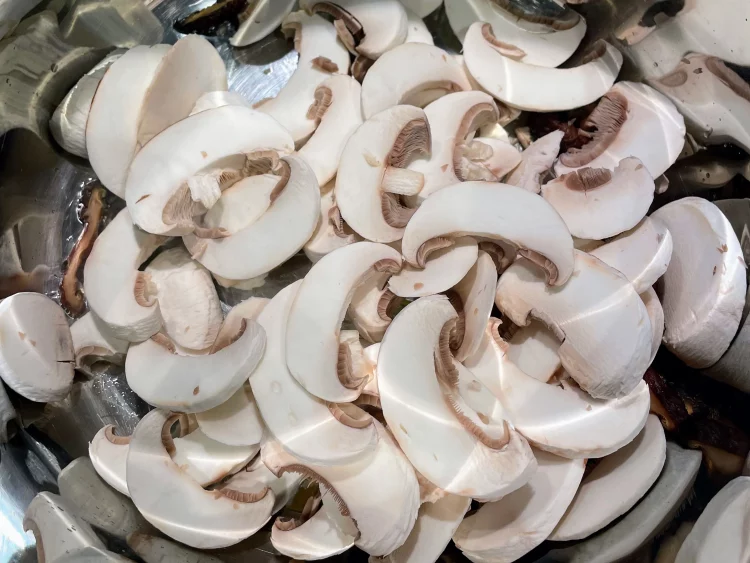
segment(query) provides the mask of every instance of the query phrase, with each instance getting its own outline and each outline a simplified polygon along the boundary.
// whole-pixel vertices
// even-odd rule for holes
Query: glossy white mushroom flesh
[[[434,40],[431,33],[421,17],[406,6],[405,5],[407,16],[407,35],[405,43],[422,43],[430,45],[434,45]]]
[[[226,401],[220,405],[209,410],[196,414],[197,421],[203,434],[216,441],[231,446],[248,446],[260,444],[263,434],[263,421],[258,410],[255,399],[247,382]]]
[[[265,487],[269,487],[276,497],[273,509],[274,514],[283,509],[295,495],[303,479],[300,475],[292,473],[285,473],[278,477],[269,470],[262,461],[259,455],[246,467],[222,483],[221,487],[243,493],[252,493],[260,491]]]
[[[114,337],[101,320],[96,317],[94,313],[89,312],[72,324],[70,330],[73,343],[75,358],[75,368],[93,377],[100,369],[104,369],[109,365],[123,366],[130,342]]]
[[[260,0],[249,5],[239,16],[240,25],[236,32],[230,39],[230,44],[235,47],[244,47],[260,41],[269,35],[280,26],[285,17],[289,15],[295,6],[295,0]]]
[[[497,270],[491,257],[486,252],[480,251],[475,264],[462,280],[453,288],[460,300],[464,325],[464,329],[460,346],[455,354],[456,359],[462,362],[476,353],[484,337],[485,329],[494,305],[494,293],[497,283]]]
[[[646,307],[649,317],[652,329],[652,351],[650,363],[653,363],[661,345],[665,329],[665,321],[663,308],[660,300],[656,292],[653,288],[648,288],[645,292],[641,293],[640,296]]]
[[[335,180],[321,187],[320,206],[320,214],[316,228],[312,236],[303,247],[305,254],[312,263],[316,263],[324,256],[339,248],[356,242],[360,238],[344,223],[337,206],[335,198]]]
[[[532,321],[528,326],[515,328],[507,342],[508,343],[507,356],[521,371],[543,383],[549,383],[560,376],[563,371],[558,353],[561,343],[555,333],[539,321]],[[478,362],[484,352],[479,350],[466,365],[470,368],[475,358]],[[494,329],[500,330],[504,323],[492,318]],[[485,330],[492,330],[492,327],[485,325]]]
[[[126,464],[130,441],[130,436],[121,436],[115,433],[114,425],[107,425],[100,429],[89,444],[88,453],[95,470],[102,479],[113,488],[124,495],[129,496],[126,477]]]
[[[533,193],[540,193],[543,180],[551,170],[560,150],[560,144],[564,136],[563,131],[554,131],[534,141],[522,152],[520,162],[508,175],[505,179],[505,183],[522,188]]]

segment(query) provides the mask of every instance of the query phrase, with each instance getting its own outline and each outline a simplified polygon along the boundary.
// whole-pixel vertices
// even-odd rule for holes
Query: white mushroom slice
[[[573,236],[580,238],[600,240],[612,237],[635,227],[645,216],[653,201],[655,188],[653,179],[642,163],[637,158],[628,158],[621,161],[613,171],[603,168],[582,168],[553,180],[542,187],[542,195],[561,215]]]
[[[443,50],[434,46],[418,43],[406,43],[389,51],[379,58],[368,71],[362,85],[362,106],[366,120],[388,108],[401,104],[413,103],[416,96],[425,91],[431,91],[432,95],[423,99],[422,106],[447,93],[472,90],[471,85],[462,67],[449,55]]]
[[[347,314],[362,338],[373,343],[380,342],[392,319],[391,313],[393,305],[403,302],[388,289],[387,282],[390,274],[383,274],[379,276],[372,276],[357,288],[353,295]]]
[[[359,240],[357,235],[346,229],[335,201],[335,180],[321,188],[320,215],[316,229],[313,235],[303,248],[305,254],[311,262],[315,263],[323,257],[341,247],[349,245]]]
[[[132,500],[145,519],[167,536],[192,547],[207,549],[226,547],[237,543],[253,534],[265,524],[271,516],[274,503],[274,494],[268,488],[254,495],[234,494],[229,490],[206,491],[198,483],[186,476],[171,458],[162,441],[162,433],[170,420],[167,413],[158,409],[150,412],[140,421],[131,438],[127,460],[127,484]]]
[[[381,556],[388,554],[405,542],[415,522],[420,502],[419,486],[414,470],[389,433],[379,422],[373,420],[378,436],[377,447],[371,452],[346,465],[324,466],[308,464],[284,451],[279,443],[274,441],[264,443],[261,452],[263,462],[276,476],[291,471],[315,480],[335,500],[342,515],[353,519],[360,534],[355,545],[370,555]]]
[[[562,369],[558,352],[561,344],[554,332],[538,321],[532,321],[527,327],[519,327],[508,341],[507,358],[526,374],[544,383],[550,382],[558,375]],[[466,365],[471,369],[473,361],[469,360]],[[478,360],[481,356],[481,350],[475,356]]]
[[[224,348],[209,355],[193,356],[178,355],[172,342],[161,333],[139,344],[131,346],[126,359],[125,370],[128,383],[135,393],[151,405],[181,412],[203,412],[218,406],[225,402],[240,388],[257,366],[263,355],[266,339],[263,329],[250,319],[246,321],[240,335],[235,341]]]
[[[521,162],[508,176],[505,180],[506,184],[517,186],[533,193],[540,193],[543,179],[551,170],[560,150],[560,144],[564,136],[563,131],[554,131],[535,141],[521,153]]]
[[[66,397],[71,389],[74,372],[74,348],[65,313],[60,306],[46,296],[36,293],[17,293],[0,301],[0,377],[12,390],[31,401],[40,402],[58,401]]]
[[[95,470],[102,479],[113,488],[124,495],[129,496],[126,479],[126,463],[130,440],[130,436],[117,436],[114,431],[114,426],[108,425],[99,430],[89,444],[88,453]]]
[[[406,225],[414,210],[403,205],[404,196],[416,196],[424,186],[424,175],[406,168],[411,160],[420,154],[430,153],[430,129],[424,112],[417,107],[400,105],[390,108],[367,120],[349,139],[342,154],[336,181],[335,198],[341,217],[357,233],[370,241],[389,243],[401,239]]]
[[[240,25],[237,31],[230,39],[230,44],[235,47],[244,47],[255,43],[263,39],[272,33],[292,11],[295,4],[295,0],[260,0],[251,4],[239,15]]]
[[[665,326],[664,312],[658,296],[653,288],[648,288],[645,292],[641,293],[640,296],[647,310],[652,329],[652,350],[650,364],[652,364],[660,348],[664,334]]]
[[[264,275],[296,254],[312,236],[319,218],[320,197],[318,184],[311,168],[299,156],[288,156],[279,161],[281,177],[270,198],[271,203],[266,212],[256,221],[224,238],[212,239],[201,239],[195,234],[184,237],[185,245],[195,258],[215,275],[232,280],[246,280]]]
[[[445,5],[446,14],[451,27],[459,41],[463,41],[470,26],[475,22],[486,22],[490,24],[493,35],[509,46],[513,46],[519,50],[519,60],[526,64],[554,68],[559,66],[575,52],[584,36],[587,28],[585,19],[579,16],[576,24],[562,29],[549,28],[546,33],[531,31],[523,26],[518,16],[503,9],[501,3],[485,0],[446,0]],[[503,44],[497,46],[503,49]]]
[[[154,234],[178,235],[191,233],[196,228],[192,216],[204,213],[218,201],[225,182],[238,180],[249,155],[257,151],[274,151],[284,154],[292,153],[294,145],[289,133],[271,117],[246,107],[229,105],[197,113],[173,125],[152,139],[135,157],[130,168],[126,188],[126,201],[134,223],[143,229]],[[164,166],[163,162],[170,162],[170,166]]]
[[[302,10],[290,14],[284,19],[281,29],[285,34],[294,36],[295,49],[300,55],[297,68],[287,83],[274,98],[263,101],[256,106],[259,110],[273,117],[286,129],[290,132],[295,142],[300,144],[309,138],[319,124],[315,115],[310,115],[309,108],[315,103],[315,93],[319,85],[329,78],[332,73],[348,75],[350,57],[346,48],[337,37],[336,27],[318,15],[309,15]]]
[[[464,323],[464,330],[461,345],[455,353],[456,360],[462,362],[475,353],[483,341],[485,329],[494,305],[494,293],[498,279],[496,267],[491,257],[486,252],[480,251],[476,262],[466,275],[454,288],[461,300]]]
[[[405,43],[421,43],[430,45],[434,45],[434,40],[431,33],[425,24],[422,18],[406,6],[405,6],[407,17],[407,34]]]
[[[479,137],[474,139],[463,152],[465,157],[469,162],[469,169],[476,171],[476,165],[486,169],[492,174],[499,179],[503,178],[518,167],[522,160],[522,153],[507,140],[497,139],[489,137]]]
[[[500,278],[496,293],[496,304],[516,325],[525,326],[533,319],[541,320],[557,334],[562,343],[558,352],[563,366],[578,384],[594,398],[611,399],[627,396],[636,388],[647,368],[651,352],[652,331],[645,306],[628,280],[621,274],[594,257],[576,250],[575,271],[564,287],[550,289],[534,267],[526,261],[517,261]]]
[[[311,395],[294,379],[287,368],[286,342],[287,320],[295,298],[303,281],[299,281],[281,290],[259,316],[258,322],[265,330],[267,337],[266,351],[262,360],[250,379],[250,383],[264,421],[273,436],[285,450],[306,462],[325,465],[348,463],[361,456],[363,452],[374,447],[377,437],[375,428],[365,419],[358,420],[347,414],[358,414],[343,406],[326,403]]]
[[[129,50],[113,63],[101,80],[92,101],[86,127],[86,144],[89,161],[95,173],[106,188],[119,197],[125,198],[125,184],[130,164],[137,151],[138,132],[145,99],[150,86],[162,61],[169,51],[171,46],[162,44],[153,46],[138,46]]]
[[[423,297],[409,305],[394,319],[386,333],[379,352],[377,365],[378,387],[384,416],[394,436],[416,470],[432,483],[446,492],[490,501],[498,499],[525,484],[535,469],[534,457],[526,441],[503,421],[498,433],[468,405],[455,388],[460,373],[446,366],[446,355],[451,356],[445,341],[445,325],[458,318],[456,312],[444,296]],[[455,372],[454,381],[449,385],[442,374],[447,368]]]
[[[129,342],[119,339],[112,335],[103,322],[96,317],[93,313],[89,312],[72,324],[70,330],[73,343],[75,358],[75,368],[92,377],[96,374],[99,368],[108,364],[122,366],[129,346]]]
[[[315,99],[309,110],[309,115],[314,115],[319,124],[312,136],[298,152],[299,156],[305,160],[313,170],[320,186],[323,186],[332,180],[336,174],[345,145],[349,138],[363,122],[361,106],[361,86],[354,78],[347,76],[335,75],[322,82],[315,92]]]
[[[417,268],[406,264],[403,269],[388,280],[388,288],[394,295],[406,298],[414,298],[437,294],[448,290],[453,287],[464,278],[476,263],[478,255],[477,241],[470,237],[461,237],[454,240],[452,245],[438,250],[430,254],[423,268]]]
[[[664,337],[664,344],[690,367],[705,368],[716,363],[726,351],[737,332],[743,311],[747,286],[745,264],[741,247],[733,228],[721,211],[714,204],[702,199],[691,197],[669,203],[651,216],[664,222],[672,235],[674,247],[669,267],[661,279],[657,290],[662,297],[666,329]]]
[[[401,0],[406,8],[421,18],[425,18],[439,8],[442,4],[444,0]]]
[[[222,192],[220,199],[215,204],[202,218],[202,226],[214,232],[222,232],[226,238],[254,224],[267,212],[271,205],[271,199],[280,183],[280,177],[270,173],[249,176],[240,180]],[[197,244],[202,240],[198,237]]]
[[[214,344],[214,349],[221,349],[233,341],[241,329],[244,319],[250,319],[255,321],[270,301],[270,299],[257,297],[251,297],[234,306],[227,314]]]
[[[189,115],[193,115],[208,110],[229,105],[235,105],[249,107],[253,105],[240,94],[236,92],[224,91],[218,91],[208,92],[200,96],[193,107]]]
[[[445,245],[445,238],[467,235],[493,239],[519,248],[519,253],[535,262],[547,273],[549,285],[563,285],[573,272],[574,259],[572,239],[563,221],[551,205],[534,194],[517,187],[488,182],[464,182],[444,188],[427,199],[411,218],[405,230],[402,242],[402,253],[407,262],[415,266],[423,266],[430,251]],[[512,214],[501,212],[509,209],[514,209]]]
[[[90,309],[116,338],[133,342],[137,342],[147,339],[160,329],[162,321],[154,290],[147,275],[138,271],[140,267],[166,239],[147,233],[134,226],[127,208],[123,209],[105,228],[96,240],[84,267],[84,292]]]
[[[581,167],[615,169],[623,158],[637,157],[645,166],[653,178],[658,178],[675,162],[683,149],[686,130],[683,118],[668,98],[647,85],[630,82],[620,82],[607,92],[597,107],[583,123],[581,128],[591,132],[591,140],[580,149],[572,149],[562,154],[555,168],[556,174],[561,175]]]
[[[287,505],[289,501],[293,499],[303,478],[295,473],[285,473],[278,477],[269,470],[262,461],[259,455],[245,469],[237,473],[224,482],[221,487],[242,493],[257,493],[267,486],[275,494],[275,502],[272,513],[277,513]]]
[[[163,563],[166,561],[179,561],[182,563],[224,563],[221,559],[209,555],[203,552],[198,552],[188,548],[180,544],[146,532],[139,531],[133,533],[128,536],[127,541],[128,546],[142,559],[147,563]]]
[[[643,293],[656,283],[659,278],[666,272],[671,259],[673,247],[672,235],[664,223],[655,217],[646,217],[635,227],[596,249],[589,251],[592,255],[624,274],[632,282],[637,293]]]
[[[231,446],[250,446],[260,443],[263,435],[263,423],[249,385],[246,383],[224,403],[214,408],[196,415],[200,429],[207,437],[224,444]]]
[[[466,518],[458,528],[453,538],[456,545],[469,560],[481,563],[488,561],[515,561],[543,542],[554,529],[575,495],[584,473],[585,460],[569,460],[541,451],[534,451],[538,464],[538,469],[527,484],[515,492],[497,501],[483,505],[476,513]]]

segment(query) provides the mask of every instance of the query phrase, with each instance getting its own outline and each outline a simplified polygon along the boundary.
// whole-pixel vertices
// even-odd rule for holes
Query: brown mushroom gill
[[[574,11],[566,6],[562,6],[550,0],[535,0],[531,1],[511,0],[489,0],[495,5],[522,20],[532,23],[536,23],[545,25],[555,30],[562,31],[575,27],[580,22],[580,16]]]
[[[460,142],[455,145],[453,157],[453,163],[454,171],[459,180],[464,181],[478,179],[489,181],[497,181],[496,177],[479,162],[491,158],[493,152],[491,147],[478,141],[473,141],[468,143]],[[483,125],[489,123],[497,122],[500,116],[497,107],[491,103],[480,103],[472,107],[467,111],[458,128],[456,139],[465,139]]]
[[[311,8],[312,13],[321,14],[326,14],[332,17],[339,33],[339,35],[343,43],[352,50],[365,39],[365,32],[364,28],[357,18],[340,6],[332,2],[317,2]]]
[[[485,23],[482,27],[482,34],[485,40],[489,43],[501,54],[506,57],[516,61],[521,61],[526,56],[526,52],[522,49],[514,45],[499,40],[494,34],[490,23]]]

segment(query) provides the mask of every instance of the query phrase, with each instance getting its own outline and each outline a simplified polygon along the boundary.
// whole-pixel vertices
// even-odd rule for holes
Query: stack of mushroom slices
[[[60,401],[71,388],[74,367],[92,376],[111,363],[123,366],[129,387],[153,408],[127,437],[108,425],[92,439],[89,454],[95,471],[165,537],[198,550],[236,545],[260,530],[294,498],[303,479],[320,485],[293,516],[283,511],[271,524],[271,542],[279,552],[298,560],[320,560],[356,546],[371,556],[412,563],[434,562],[451,540],[472,562],[514,562],[543,542],[589,538],[632,509],[661,476],[669,448],[659,419],[651,415],[645,373],[663,342],[691,367],[708,368],[724,354],[738,329],[747,287],[740,243],[725,217],[713,203],[693,198],[678,200],[649,215],[659,178],[675,162],[684,144],[685,121],[669,99],[644,83],[615,82],[623,59],[617,48],[601,42],[579,67],[557,68],[579,47],[587,22],[568,6],[556,6],[543,17],[525,12],[510,0],[445,0],[450,24],[463,43],[463,58],[436,48],[421,19],[440,2],[383,0],[305,0],[294,13],[289,2],[261,2],[245,15],[233,45],[246,45],[280,25],[299,53],[298,68],[276,97],[255,103],[228,89],[225,65],[213,46],[198,36],[186,36],[173,45],[142,46],[112,55],[74,87],[52,123],[62,147],[88,159],[103,185],[126,204],[96,239],[82,273],[88,312],[69,327],[62,309],[42,295],[16,294],[0,304],[0,376],[14,391],[35,402]],[[561,151],[562,130],[534,139],[522,153],[502,127],[523,111],[564,111],[597,103],[581,126],[588,143]],[[250,297],[225,313],[216,286],[253,290],[302,250],[315,264],[269,299]],[[30,508],[27,524],[46,542],[42,511],[59,511],[46,496]],[[0,395],[2,421],[13,419],[12,405]],[[698,522],[693,537],[713,537],[712,529]],[[689,539],[682,551],[701,551],[703,541]],[[467,517],[472,500],[483,505]]]

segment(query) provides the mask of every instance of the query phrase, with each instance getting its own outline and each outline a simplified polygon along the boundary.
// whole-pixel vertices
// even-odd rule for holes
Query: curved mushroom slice
[[[318,15],[309,15],[302,10],[290,14],[284,19],[281,29],[288,36],[293,34],[295,49],[300,54],[297,68],[287,83],[275,97],[256,104],[258,109],[274,118],[291,133],[295,143],[302,144],[315,130],[319,123],[316,115],[310,113],[310,108],[315,102],[315,94],[318,87],[333,74],[348,74],[350,58],[346,48],[337,37],[336,27]]]
[[[270,303],[270,299],[257,297],[251,297],[234,306],[227,314],[212,349],[217,350],[222,349],[231,343],[239,332],[245,319],[257,320],[257,318],[264,309]]]
[[[127,486],[126,477],[126,463],[130,440],[130,436],[120,436],[115,434],[113,425],[107,425],[99,430],[89,444],[89,456],[96,471],[101,478],[114,489],[126,496],[130,496]]]
[[[286,155],[294,150],[294,144],[288,132],[271,117],[246,107],[229,105],[197,113],[173,125],[153,138],[133,159],[127,181],[125,198],[134,223],[143,229],[154,234],[181,235],[191,233],[195,229],[194,216],[204,213],[215,204],[221,195],[221,190],[242,177],[244,168],[255,151],[273,151]],[[170,162],[170,166],[164,166],[163,162]]]
[[[534,267],[526,261],[518,261],[501,275],[496,292],[496,304],[516,325],[525,326],[533,319],[541,320],[554,331],[562,342],[558,353],[563,366],[582,388],[594,398],[613,399],[627,396],[636,388],[647,368],[651,352],[652,333],[646,308],[631,284],[623,275],[590,255],[576,251],[575,271],[564,287],[550,289]]]
[[[432,252],[422,268],[416,268],[407,264],[399,273],[392,276],[388,281],[388,289],[396,296],[407,298],[414,298],[437,294],[449,290],[461,281],[469,272],[476,263],[478,255],[478,246],[476,240],[470,237],[461,237],[451,241],[451,245]]]
[[[405,230],[402,242],[402,252],[405,259],[414,266],[423,267],[429,252],[444,245],[446,238],[467,235],[497,240],[519,248],[520,254],[532,260],[547,272],[549,285],[562,285],[567,281],[573,271],[574,260],[572,239],[563,221],[554,209],[546,201],[527,191],[517,187],[487,182],[465,182],[444,188],[426,200],[411,218]],[[505,209],[514,209],[512,214],[500,213]]]
[[[373,343],[380,342],[397,309],[404,301],[388,289],[387,282],[390,275],[386,273],[379,276],[371,276],[355,290],[347,314],[362,338]]]
[[[0,377],[14,391],[29,400],[36,402],[48,402],[61,400],[67,396],[71,388],[74,372],[74,351],[72,339],[65,313],[58,305],[46,296],[36,293],[17,293],[0,301]]]
[[[366,120],[388,108],[401,104],[413,104],[418,95],[429,90],[432,94],[423,105],[433,101],[442,95],[453,92],[473,90],[462,67],[449,55],[443,50],[434,46],[418,43],[406,43],[389,51],[379,58],[368,71],[362,85],[362,106]]]
[[[518,46],[505,43],[493,35],[490,23],[476,22],[469,27],[463,45],[465,64],[473,78],[489,93],[506,104],[523,110],[548,112],[571,110],[592,103],[607,93],[614,83],[622,64],[622,55],[616,48],[603,41],[596,44],[581,66],[567,69],[549,68],[523,63],[523,52]]]
[[[477,512],[463,521],[452,538],[458,548],[471,560],[480,563],[487,561],[515,561],[543,542],[550,534],[562,517],[575,495],[584,473],[585,460],[569,460],[541,451],[534,451],[538,464],[538,469],[526,485],[500,500],[483,505]]]
[[[560,176],[581,167],[615,169],[623,158],[635,157],[641,161],[653,178],[658,178],[674,163],[682,151],[686,130],[683,118],[668,98],[647,85],[630,82],[619,82],[606,93],[597,107],[582,124],[582,129],[590,134],[591,140],[581,148],[573,148],[562,154],[554,169]]]
[[[378,421],[372,421],[378,433],[377,447],[373,451],[346,465],[322,466],[308,464],[284,451],[279,443],[274,441],[266,441],[261,450],[261,457],[266,466],[277,476],[290,471],[317,481],[323,490],[335,500],[342,515],[353,519],[359,532],[355,545],[370,555],[381,556],[388,554],[405,542],[415,522],[420,502],[419,486],[414,470],[389,433]]]
[[[407,34],[405,43],[422,43],[430,45],[434,45],[434,40],[431,33],[421,17],[405,5],[407,17]],[[402,5],[405,2],[402,0]]]
[[[417,107],[400,105],[390,108],[367,120],[349,139],[343,151],[336,180],[335,199],[342,218],[358,234],[371,241],[389,243],[401,239],[406,225],[414,210],[404,206],[402,198],[417,195],[424,186],[424,175],[406,168],[412,159],[421,154],[430,154],[430,129],[424,112]]]
[[[521,154],[521,163],[505,178],[505,183],[520,187],[533,193],[540,193],[543,179],[551,170],[560,150],[560,144],[564,136],[563,131],[553,131],[530,144]]]
[[[466,275],[454,288],[461,300],[464,320],[464,330],[461,345],[455,353],[456,360],[462,362],[474,354],[480,346],[494,305],[494,291],[497,285],[497,271],[491,256],[484,251],[480,251],[476,262]]]
[[[298,152],[299,156],[308,163],[315,173],[319,186],[323,186],[332,180],[336,174],[345,145],[349,138],[363,122],[361,106],[361,86],[353,77],[336,75],[322,82],[315,92],[315,100],[309,110],[309,115],[314,115],[319,124],[312,136]]]
[[[91,377],[95,376],[99,370],[107,365],[123,366],[130,342],[119,339],[112,335],[103,322],[96,317],[93,313],[89,312],[72,324],[70,330],[73,343],[75,359],[75,368]]]
[[[190,113],[192,115],[208,110],[229,105],[234,105],[243,106],[251,108],[252,104],[248,101],[240,94],[236,92],[224,91],[219,90],[205,93],[198,98]]]
[[[669,267],[659,283],[659,292],[662,297],[666,328],[664,344],[690,367],[705,368],[716,363],[726,351],[737,332],[744,307],[747,284],[742,249],[731,224],[715,205],[703,199],[689,197],[667,204],[651,216],[664,222],[672,235],[674,247]]]
[[[184,237],[185,245],[195,258],[215,275],[232,280],[246,280],[266,274],[287,260],[299,251],[314,232],[319,216],[320,197],[318,184],[310,166],[298,156],[289,156],[279,160],[279,170],[281,177],[270,196],[270,205],[265,213],[252,223],[223,238],[213,239],[201,239],[195,234]],[[220,228],[225,226],[220,222]]]
[[[295,473],[285,473],[279,477],[273,474],[265,465],[258,455],[253,462],[224,482],[220,488],[228,489],[240,493],[252,494],[260,492],[265,487],[269,487],[275,496],[275,503],[273,509],[274,514],[284,508],[294,497],[303,478]]]
[[[160,410],[152,410],[140,421],[131,438],[127,460],[127,484],[132,500],[145,519],[167,536],[192,547],[207,549],[226,547],[237,543],[253,534],[269,520],[274,503],[274,494],[268,488],[255,495],[230,495],[228,490],[218,491],[205,491],[197,482],[186,476],[170,456],[162,442],[162,434],[169,421],[168,413]]]
[[[414,13],[420,18],[424,18],[426,17],[438,9],[442,4],[444,0],[401,0],[406,9]]]
[[[589,253],[624,274],[631,282],[638,293],[643,293],[656,283],[659,278],[666,272],[671,259],[673,248],[673,242],[671,233],[664,223],[656,217],[645,217],[637,226],[596,249]]]
[[[562,368],[558,354],[561,343],[554,332],[538,321],[532,321],[527,327],[520,327],[513,334],[508,341],[507,357],[512,362],[524,373],[544,383],[550,383],[561,374]],[[493,320],[495,327],[485,327],[494,331],[499,325]],[[481,357],[481,350],[475,357]],[[471,367],[471,362],[467,362],[467,367]]]
[[[552,541],[564,541],[584,538],[598,531],[632,508],[648,491],[660,475],[666,458],[666,439],[661,424],[656,416],[650,415],[643,430],[633,441],[616,452],[602,459],[583,480],[577,493],[562,519],[549,537]]]
[[[637,158],[628,158],[621,161],[614,171],[602,168],[582,168],[553,180],[542,187],[542,195],[560,214],[565,221],[572,235],[579,238],[600,240],[612,237],[635,227],[645,216],[653,201],[655,188],[653,179],[642,163]]]
[[[196,414],[196,418],[203,434],[215,441],[231,446],[249,446],[260,444],[263,434],[263,423],[249,385],[246,383],[238,390],[224,403],[210,410]]]
[[[526,441],[505,423],[499,424],[499,432],[495,432],[495,423],[484,415],[480,416],[454,388],[460,381],[460,374],[452,363],[445,365],[449,357],[446,329],[458,316],[445,296],[423,297],[406,307],[392,322],[381,345],[377,363],[378,385],[384,416],[397,441],[417,471],[432,483],[449,493],[486,500],[495,500],[525,484],[535,469],[534,457]]]
[[[335,180],[321,188],[320,205],[320,217],[315,231],[303,248],[305,254],[311,262],[316,263],[324,256],[342,247],[358,241],[360,237],[349,230],[343,220],[336,204],[335,195]]]
[[[147,563],[163,563],[166,561],[179,561],[183,563],[223,563],[222,560],[202,552],[197,552],[179,544],[155,535],[139,531],[133,533],[128,536],[127,541],[128,546],[142,559]]]
[[[653,288],[648,288],[645,292],[640,294],[640,296],[647,310],[652,329],[652,351],[649,365],[653,364],[662,342],[665,326],[664,312],[658,296]]]
[[[183,412],[203,412],[219,406],[230,398],[243,384],[255,369],[262,358],[266,339],[263,329],[251,320],[246,320],[238,339],[226,347],[209,355],[193,356],[182,356],[177,354],[174,346],[168,338],[161,334],[131,347],[126,358],[125,371],[128,383],[134,392],[151,405]]]
[[[250,378],[250,383],[264,421],[273,436],[285,450],[306,462],[326,465],[348,463],[361,456],[363,452],[374,447],[377,438],[375,429],[372,425],[348,416],[340,406],[322,401],[308,393],[292,376],[287,367],[286,340],[289,313],[303,281],[298,281],[280,291],[259,316],[258,322],[265,330],[267,337],[266,351],[258,367]],[[306,316],[304,323],[309,328],[309,321]]]
[[[469,180],[478,179],[474,176],[485,174],[483,168],[500,180],[517,168],[522,161],[522,153],[508,141],[489,137],[477,137],[463,150],[462,165],[467,172],[466,178]]]
[[[269,169],[267,173],[252,175],[240,180],[222,192],[220,199],[215,204],[202,218],[202,226],[208,231],[222,234],[221,238],[228,238],[258,221],[268,210],[271,205],[271,200],[281,180],[280,176],[273,174],[279,170]],[[276,155],[269,152],[269,167],[273,166]],[[208,237],[195,237],[199,240],[194,245],[200,250],[199,242]]]
[[[230,39],[230,44],[235,47],[244,47],[260,41],[272,33],[293,10],[295,2],[294,0],[259,0],[246,8],[239,16],[240,24],[238,30]]]

